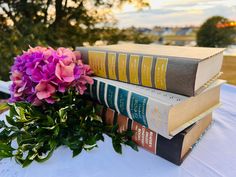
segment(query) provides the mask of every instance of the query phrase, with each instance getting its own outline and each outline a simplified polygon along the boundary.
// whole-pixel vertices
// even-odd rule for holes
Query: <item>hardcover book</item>
[[[94,77],[94,84],[90,86],[90,94],[93,100],[97,101],[102,104],[112,109],[125,116],[130,118],[157,133],[169,139],[180,132],[186,128],[190,125],[199,120],[214,109],[219,105],[220,85],[225,82],[222,80],[218,80],[212,84],[200,94],[196,96],[192,97],[188,97],[155,89],[139,86],[134,85],[116,81],[105,79],[97,77]]]
[[[177,165],[180,165],[191,150],[193,146],[205,131],[212,121],[212,117],[211,113],[207,115],[203,118],[176,135],[170,140],[160,135],[138,123],[108,108],[99,105],[99,113],[103,118],[105,122],[109,125],[113,125],[118,124],[119,126],[119,131],[121,132],[125,130],[133,130],[134,132],[132,139],[137,145]]]
[[[163,90],[188,96],[193,96],[201,92],[203,85],[213,78],[219,75],[223,59],[223,48],[212,48],[190,47],[169,46],[153,45],[129,44],[120,44],[118,45],[113,45],[94,47],[77,47],[76,50],[81,52],[82,58],[84,62],[90,65],[96,76],[124,82]]]

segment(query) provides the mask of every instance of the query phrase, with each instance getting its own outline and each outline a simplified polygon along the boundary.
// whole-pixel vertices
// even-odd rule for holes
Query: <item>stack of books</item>
[[[191,149],[205,131],[212,121],[212,111],[220,105],[220,86],[224,81],[218,79],[223,61],[223,49],[219,48],[210,48],[188,47],[166,46],[131,44],[122,44],[118,45],[113,45],[94,47],[77,47],[76,51],[80,51],[84,62],[90,65],[95,74],[94,83],[90,88],[90,95],[94,101],[98,101],[104,107],[98,113],[102,115],[107,124],[119,124],[119,131],[123,131],[129,129],[135,132],[132,138],[139,146],[176,164],[180,165]]]

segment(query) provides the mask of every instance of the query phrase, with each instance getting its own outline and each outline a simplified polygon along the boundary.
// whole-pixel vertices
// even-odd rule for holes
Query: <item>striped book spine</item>
[[[167,122],[170,106],[164,104],[155,100],[149,98],[149,97],[142,95],[134,90],[131,91],[127,88],[123,88],[118,85],[110,84],[101,80],[94,78],[94,84],[90,86],[90,94],[93,100],[95,100],[104,105],[118,112],[123,115],[128,117],[145,126],[146,127],[151,129],[156,132],[159,132],[167,137]],[[178,97],[174,99],[179,99]]]
[[[106,78],[112,79],[139,85],[166,90],[166,74],[168,62],[168,58],[149,56],[143,56],[135,54],[124,53],[108,52],[108,53],[101,51],[92,50],[88,52],[87,57],[89,58],[88,63],[91,67],[96,75],[101,77]]]

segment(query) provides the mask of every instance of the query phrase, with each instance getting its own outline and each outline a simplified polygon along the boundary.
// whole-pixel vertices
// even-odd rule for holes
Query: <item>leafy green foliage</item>
[[[200,28],[197,34],[197,42],[198,46],[207,47],[226,47],[229,45],[234,43],[234,39],[236,34],[236,32],[235,28],[231,27],[223,28],[217,28],[217,23],[222,22],[220,23],[225,23],[229,22],[229,20],[223,17],[219,16],[215,16],[206,20]]]
[[[73,91],[68,91],[70,93],[58,96],[61,100],[52,105],[47,104],[39,107],[35,107],[28,103],[20,102],[12,104],[9,104],[10,111],[9,112],[9,116],[6,116],[7,125],[4,121],[0,121],[0,158],[5,158],[14,157],[16,161],[24,167],[28,166],[32,161],[43,162],[50,158],[56,148],[60,146],[65,145],[73,151],[73,157],[78,155],[83,150],[89,151],[97,146],[97,141],[104,140],[104,134],[105,134],[112,138],[112,141],[114,149],[117,153],[122,153],[122,143],[131,147],[135,150],[137,150],[137,145],[130,140],[134,132],[130,131],[126,131],[121,133],[118,132],[118,125],[112,126],[105,124],[100,116],[97,115],[95,109],[92,104],[85,99],[80,95],[75,95]],[[16,147],[12,145],[16,143]]]

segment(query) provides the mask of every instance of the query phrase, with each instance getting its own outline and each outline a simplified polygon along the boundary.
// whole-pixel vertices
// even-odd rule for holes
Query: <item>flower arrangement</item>
[[[21,55],[16,57],[13,65],[11,69],[11,76],[12,84],[10,88],[11,93],[11,97],[9,101],[9,115],[6,116],[6,121],[0,121],[0,159],[5,158],[14,157],[16,161],[24,167],[28,165],[33,161],[42,162],[48,159],[56,148],[63,145],[69,147],[73,152],[73,156],[77,155],[83,150],[90,150],[97,146],[97,141],[104,140],[104,133],[112,138],[112,142],[115,152],[122,153],[121,144],[127,144],[137,151],[137,146],[131,141],[132,131],[118,132],[118,125],[111,126],[104,123],[101,117],[97,115],[96,110],[97,108],[89,99],[85,92],[89,84],[93,84],[93,80],[91,77],[92,72],[89,66],[82,63],[81,56],[79,53],[75,53],[66,48],[59,48],[56,50],[52,48],[40,47],[35,47],[26,51]]]
[[[11,93],[11,97],[10,101],[13,102],[26,101],[35,105],[40,105],[44,102],[53,104],[57,101],[56,92],[63,93],[71,87],[75,88],[77,93],[82,95],[86,89],[86,84],[92,84],[93,80],[89,76],[92,72],[89,66],[83,64],[81,60],[79,55],[75,56],[75,55],[71,50],[64,48],[59,48],[55,50],[51,48],[39,47],[31,48],[26,52],[21,55],[16,57],[15,62],[11,69],[11,79],[13,83],[10,89]]]

